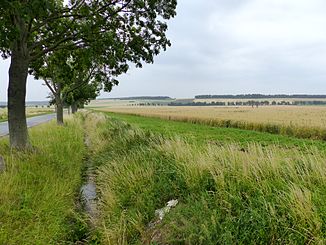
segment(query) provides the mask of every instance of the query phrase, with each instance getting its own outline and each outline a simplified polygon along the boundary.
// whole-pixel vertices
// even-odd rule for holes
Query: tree
[[[70,51],[64,50],[57,50],[54,54],[50,55],[46,55],[44,59],[45,64],[43,66],[34,68],[33,74],[35,78],[39,79],[43,79],[46,85],[50,90],[52,95],[50,97],[54,99],[50,102],[56,105],[57,121],[58,124],[63,124],[63,104],[62,91],[64,86],[67,86],[67,81],[71,81],[72,76],[71,75],[71,68],[67,61],[67,57],[69,57]]]
[[[65,103],[67,103],[67,98],[68,94],[72,99],[72,94],[75,90],[82,89],[82,87],[89,86],[94,87],[89,83],[96,83],[96,87],[100,89],[101,81],[95,78],[100,69],[98,65],[93,62],[86,62],[85,58],[90,56],[80,55],[86,53],[78,50],[73,51],[63,50],[54,51],[51,55],[46,55],[44,59],[45,64],[40,67],[34,68],[33,75],[37,78],[43,79],[46,85],[50,90],[53,98],[52,103],[56,105],[57,121],[59,125],[63,125],[63,108]],[[104,76],[99,78],[104,80]]]
[[[62,51],[56,53],[60,55],[52,55],[47,62],[47,66],[43,67],[35,73],[36,77],[42,77],[52,94],[53,102],[56,106],[57,118],[57,123],[62,126],[63,122],[63,109],[64,105],[71,106],[73,113],[77,111],[78,106],[84,105],[86,103],[91,99],[95,99],[98,95],[103,86],[102,83],[112,83],[111,87],[116,84],[114,80],[107,76],[108,74],[102,71],[100,66],[92,62],[87,65],[79,59],[72,60],[72,56],[64,56]],[[70,52],[65,52],[65,54],[70,54]]]
[[[101,86],[100,85],[94,82],[93,83],[89,83],[76,89],[72,91],[66,96],[65,97],[64,103],[69,106],[71,107],[71,111],[73,114],[76,113],[79,108],[83,108],[85,104],[88,104],[91,100],[95,99],[99,95]]]
[[[118,81],[112,76],[112,70],[114,66],[114,75],[116,76],[124,72],[126,64],[118,62],[113,65],[111,69],[107,69],[102,57],[102,53],[97,53],[88,48],[86,49],[69,51],[65,50],[59,50],[45,57],[45,64],[41,67],[36,68],[33,73],[36,78],[42,78],[50,90],[53,96],[53,102],[56,106],[57,118],[57,122],[59,125],[63,125],[63,108],[64,104],[72,107],[73,112],[77,110],[78,105],[82,105],[91,99],[95,99],[103,87],[105,91],[110,92],[113,86],[118,85]]]
[[[111,74],[126,72],[130,62],[135,63],[138,67],[142,67],[142,62],[153,62],[153,57],[171,44],[165,35],[167,25],[164,20],[175,16],[176,0],[100,0],[96,1],[76,0],[70,0],[69,5],[64,5],[62,0],[1,0],[0,5],[0,52],[5,59],[11,57],[9,72],[8,103],[8,116],[10,135],[10,143],[13,148],[26,149],[29,145],[25,109],[26,81],[28,72],[45,65],[45,56],[59,50],[71,50],[91,48],[94,53],[102,53],[101,58],[105,69],[110,70]],[[118,69],[116,66],[117,62],[121,64]]]

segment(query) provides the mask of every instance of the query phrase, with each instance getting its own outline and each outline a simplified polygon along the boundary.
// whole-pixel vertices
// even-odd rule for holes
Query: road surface
[[[47,115],[36,116],[28,118],[27,119],[27,126],[30,127],[36,126],[36,125],[47,122],[55,118],[55,114],[45,114]],[[0,123],[0,137],[3,136],[7,135],[9,134],[8,123],[9,122],[4,122]]]

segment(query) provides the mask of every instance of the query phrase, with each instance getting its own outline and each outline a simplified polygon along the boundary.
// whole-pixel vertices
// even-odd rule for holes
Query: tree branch
[[[95,64],[91,69],[90,73],[89,74],[86,79],[85,79],[81,82],[79,83],[74,87],[69,90],[65,93],[67,95],[75,90],[84,86],[88,84],[89,81],[92,76],[94,71],[95,71]]]
[[[32,32],[37,30],[41,28],[45,25],[53,21],[58,19],[74,17],[76,18],[78,17],[79,19],[84,17],[88,17],[85,15],[73,14],[69,14],[65,15],[66,13],[70,13],[72,11],[76,9],[79,9],[85,2],[85,0],[83,0],[79,3],[77,3],[69,8],[70,7],[63,9],[61,12],[53,13],[51,17],[50,15],[48,18],[42,20],[39,25],[35,26],[31,31]]]
[[[72,44],[63,45],[62,47],[58,48],[61,44],[65,43],[65,42],[73,40],[73,37],[75,36],[68,36],[58,41],[51,46],[46,48],[42,50],[37,53],[32,53],[31,56],[30,60],[33,61],[41,57],[45,54],[50,52],[56,49],[60,49],[68,47],[73,45],[77,45],[84,42],[83,41],[83,40],[78,41]]]
[[[47,86],[55,97],[56,93],[56,92],[54,88],[53,89],[51,85],[45,78],[44,81]]]

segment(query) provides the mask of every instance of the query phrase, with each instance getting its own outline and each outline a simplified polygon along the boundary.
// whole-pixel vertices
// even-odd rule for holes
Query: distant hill
[[[26,104],[26,106],[34,106],[38,105],[39,106],[43,106],[41,105],[45,106],[49,105],[49,101],[27,101]]]
[[[294,95],[282,94],[268,95],[260,94],[241,94],[237,95],[199,95],[195,96],[195,99],[263,99],[290,98],[288,99],[293,98],[314,99],[325,99],[326,97],[326,95],[318,95],[298,94],[292,94]]]
[[[124,100],[172,100],[172,98],[167,96],[138,96],[134,97],[126,97],[110,98],[100,98],[96,100],[111,100],[115,99]]]

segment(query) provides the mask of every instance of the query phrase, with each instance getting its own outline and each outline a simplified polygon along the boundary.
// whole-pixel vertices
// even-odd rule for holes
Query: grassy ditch
[[[83,165],[83,158],[85,151],[83,139],[83,131],[81,121],[77,119],[69,119],[64,127],[57,127],[53,121],[30,130],[30,137],[35,149],[33,152],[22,152],[10,151],[7,139],[1,139],[0,144],[0,155],[4,156],[7,165],[5,173],[0,173],[0,244],[68,244],[79,239],[78,235],[84,228],[84,224],[80,216],[76,211],[76,201],[81,183],[81,173]]]
[[[311,146],[305,153],[297,149],[282,149],[272,146],[264,147],[259,144],[249,143],[245,149],[239,144],[229,143],[223,146],[208,144],[203,148],[189,143],[180,136],[176,139],[155,135],[148,131],[140,130],[118,120],[112,120],[105,123],[103,121],[96,129],[100,134],[93,134],[93,142],[100,142],[101,148],[92,159],[97,167],[97,183],[99,195],[99,215],[97,225],[102,244],[310,244],[322,244],[326,242],[326,174],[326,154]],[[180,202],[159,222],[154,210],[163,208],[170,199],[176,199]]]

